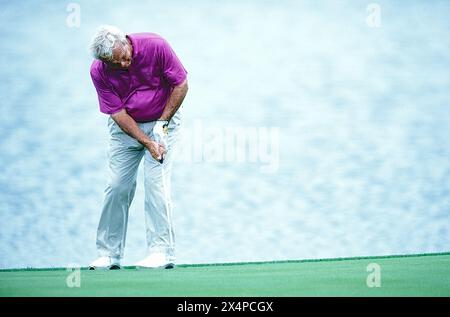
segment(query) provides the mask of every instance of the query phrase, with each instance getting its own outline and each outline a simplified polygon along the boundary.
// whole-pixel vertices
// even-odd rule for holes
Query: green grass
[[[115,271],[98,271],[80,270],[81,287],[69,288],[65,282],[70,273],[63,269],[20,269],[0,271],[0,296],[251,296],[417,296],[450,296],[450,251],[449,253],[378,257],[294,261],[198,265],[181,265],[171,270],[137,270],[131,267]],[[381,287],[369,288],[366,283],[367,276],[371,273],[366,270],[368,263],[378,263],[381,268]]]

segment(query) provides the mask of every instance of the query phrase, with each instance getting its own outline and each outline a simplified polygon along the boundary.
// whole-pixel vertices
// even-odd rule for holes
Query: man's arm
[[[162,114],[158,120],[170,121],[170,120],[179,108],[181,105],[186,95],[188,90],[188,86],[187,79],[186,79],[179,85],[174,87],[174,88],[165,106]]]
[[[119,126],[124,132],[134,138],[143,145],[149,150],[153,158],[157,160],[161,160],[162,156],[166,151],[162,145],[149,138],[139,127],[134,119],[130,116],[128,114],[124,108],[122,110],[110,116]]]

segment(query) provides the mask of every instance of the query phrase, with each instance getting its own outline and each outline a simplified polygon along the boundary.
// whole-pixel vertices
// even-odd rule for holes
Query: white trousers
[[[107,256],[123,258],[126,238],[129,208],[135,195],[137,173],[139,165],[143,156],[145,157],[144,166],[145,208],[146,235],[149,252],[164,252],[170,259],[175,260],[175,241],[172,218],[171,185],[171,173],[174,151],[178,142],[182,117],[182,105],[169,122],[169,132],[168,149],[163,164],[152,158],[148,150],[134,138],[124,133],[115,121],[110,117],[108,121],[108,125],[110,134],[108,150],[109,175],[107,185],[104,192],[102,212],[97,232],[97,248],[100,256]],[[153,129],[155,122],[137,123],[141,130],[153,139]]]

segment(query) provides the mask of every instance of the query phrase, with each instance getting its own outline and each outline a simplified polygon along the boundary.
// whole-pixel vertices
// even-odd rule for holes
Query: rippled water
[[[209,1],[154,1],[102,2],[78,1],[81,9],[80,28],[67,27],[66,2],[0,2],[0,29],[2,36],[1,62],[0,187],[0,267],[46,267],[88,263],[96,256],[95,237],[106,176],[107,117],[99,112],[96,95],[89,77],[90,56],[87,52],[88,42],[95,28],[102,23],[114,24],[129,32],[149,31],[158,33],[168,39],[189,72],[190,91],[184,103],[186,131],[191,131],[197,121],[207,127],[279,127],[279,169],[274,173],[262,173],[258,163],[180,161],[174,166],[173,183],[178,261],[183,263],[271,260],[449,251],[450,241],[450,53],[450,3],[446,1],[381,1],[381,28],[370,28],[366,23],[366,1],[228,1],[219,5]],[[131,209],[125,264],[131,264],[146,254],[143,209],[143,172],[141,168],[138,178],[138,189]]]

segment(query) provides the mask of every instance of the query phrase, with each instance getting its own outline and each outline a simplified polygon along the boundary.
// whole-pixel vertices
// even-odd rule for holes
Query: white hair
[[[111,60],[113,57],[113,50],[118,43],[124,45],[128,44],[125,33],[118,28],[114,26],[108,25],[103,25],[98,28],[94,37],[92,38],[90,46],[90,51],[94,58],[98,59],[107,60]]]

